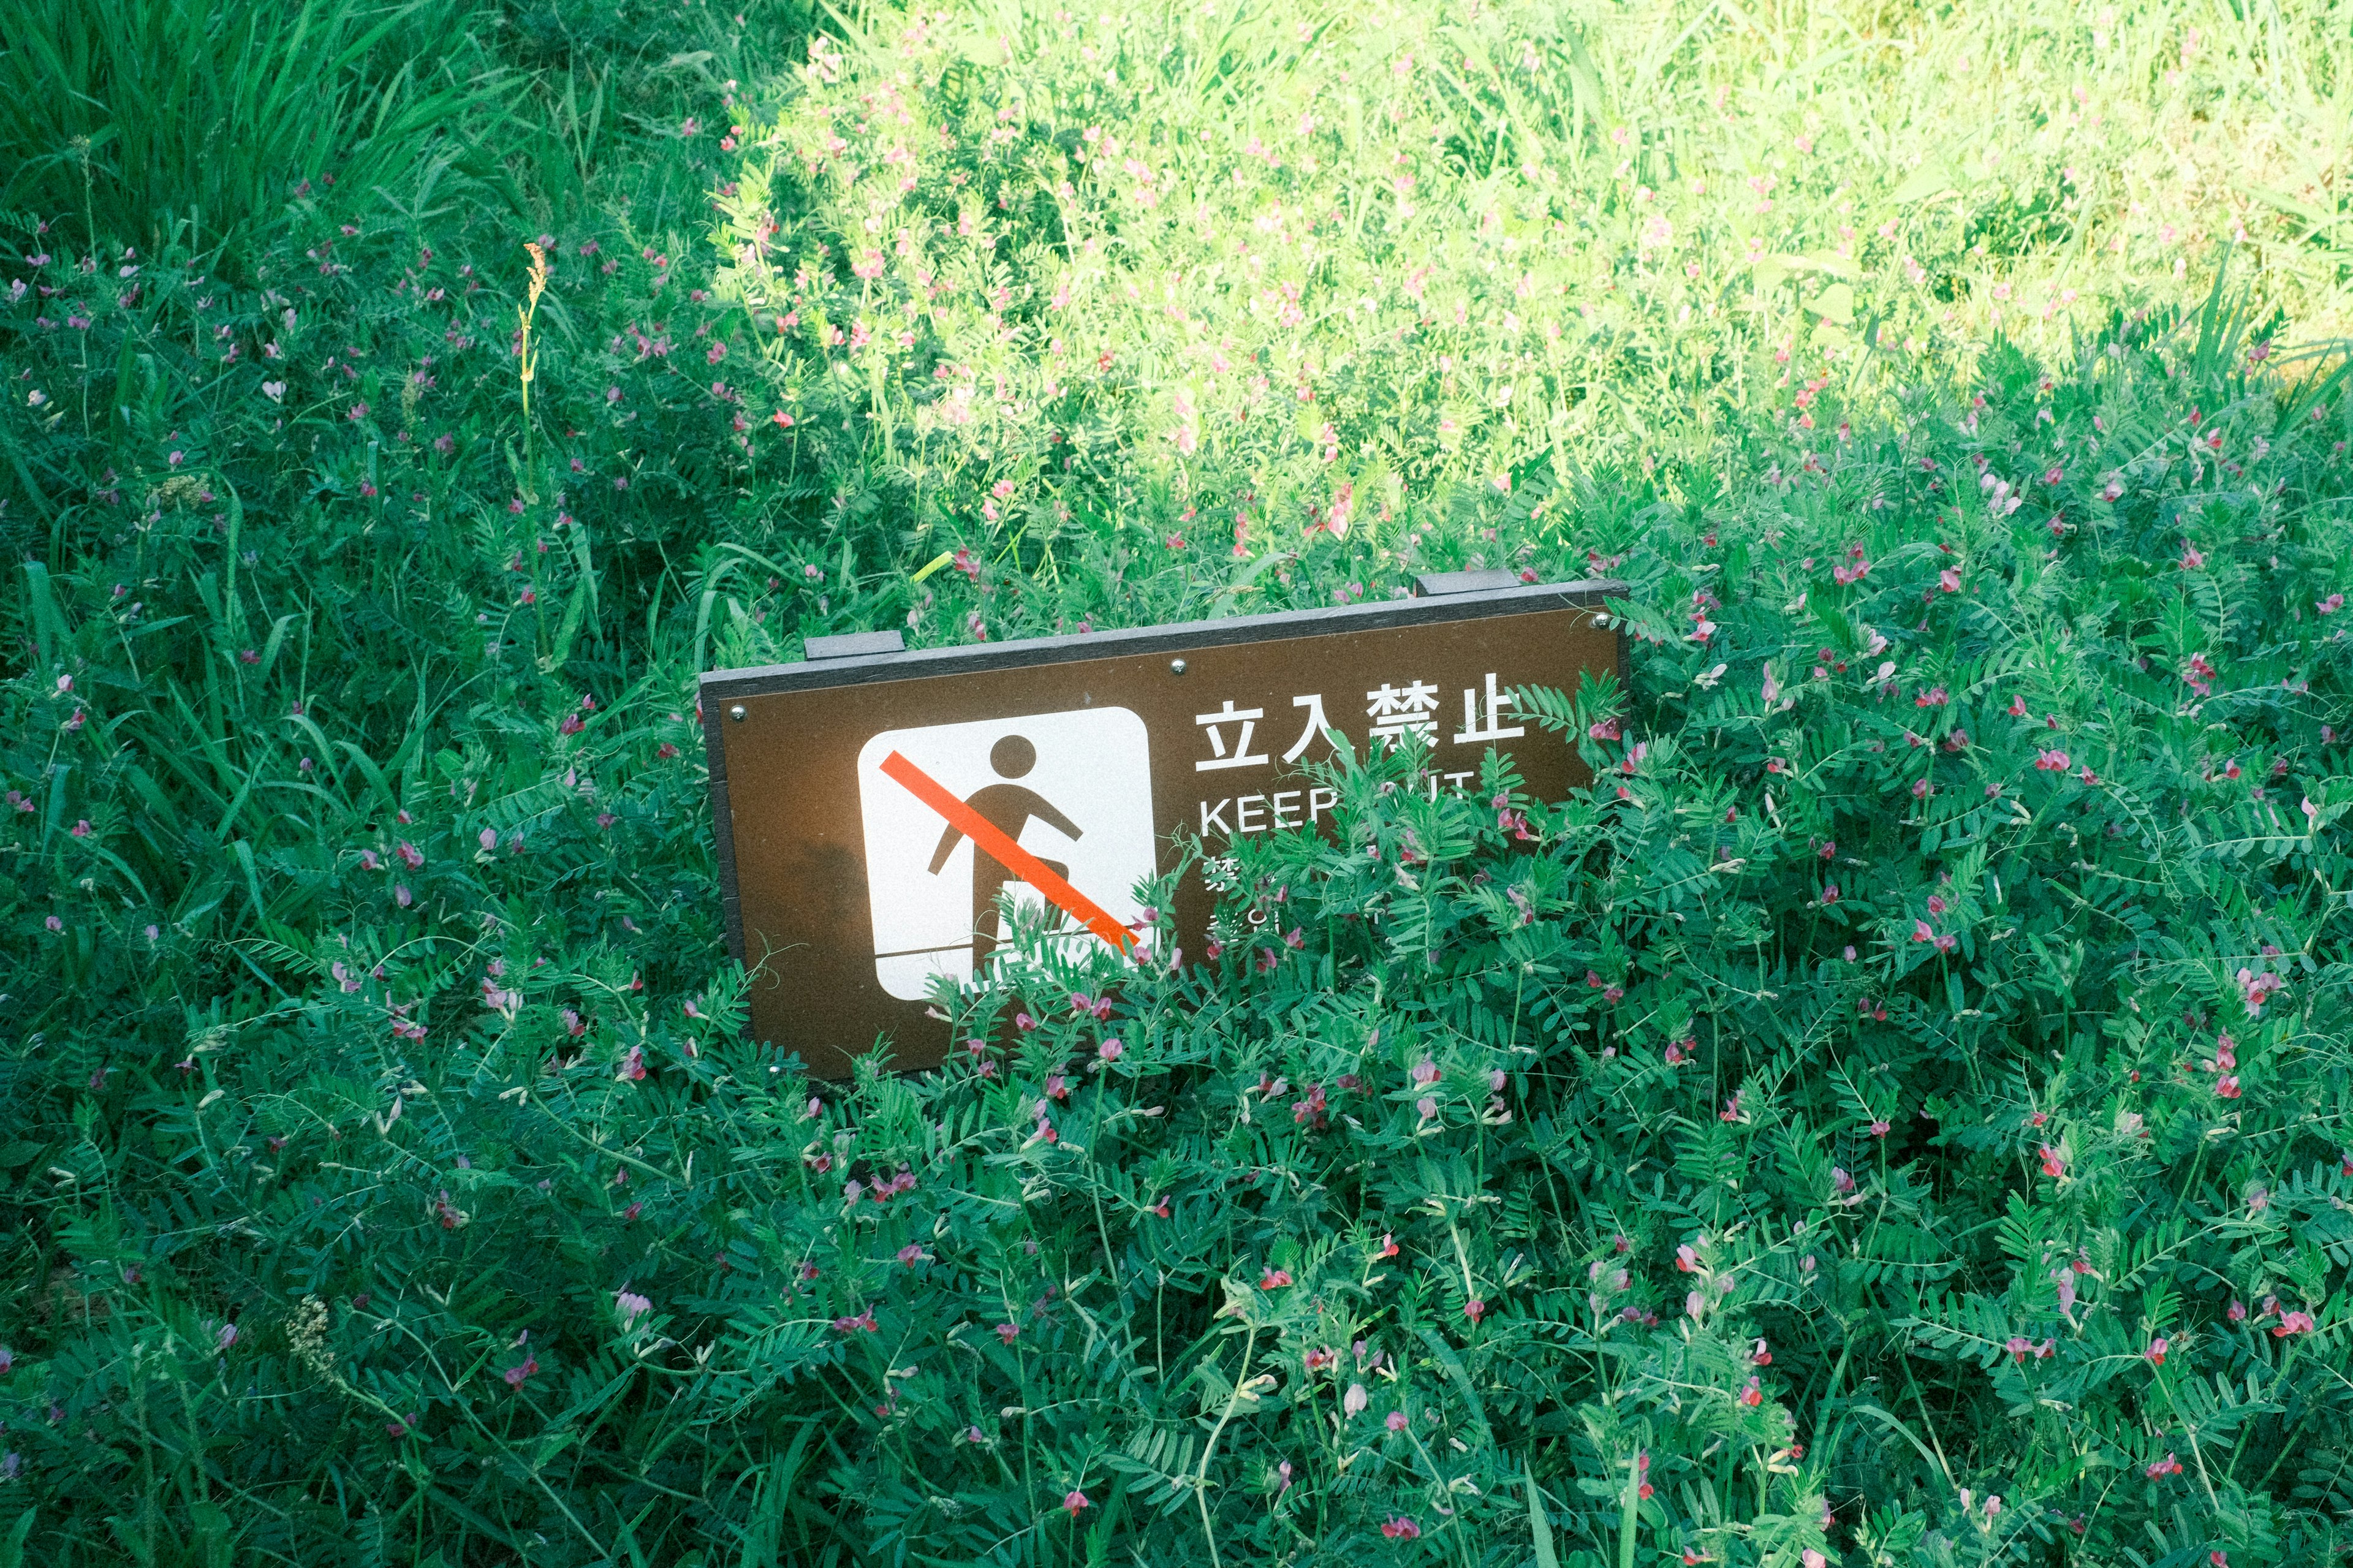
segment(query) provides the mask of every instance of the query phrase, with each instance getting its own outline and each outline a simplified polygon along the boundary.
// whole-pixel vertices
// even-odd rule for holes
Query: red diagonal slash
[[[908,790],[984,851],[1086,926],[1113,947],[1123,952],[1134,943],[1134,936],[1099,906],[895,750],[881,763],[881,771]]]

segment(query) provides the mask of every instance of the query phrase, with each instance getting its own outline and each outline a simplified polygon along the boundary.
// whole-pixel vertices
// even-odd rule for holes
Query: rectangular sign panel
[[[1331,731],[1361,752],[1417,734],[1430,746],[1432,789],[1470,785],[1490,748],[1508,753],[1533,795],[1553,800],[1590,778],[1569,743],[1512,718],[1511,690],[1533,685],[1574,691],[1581,674],[1620,668],[1620,636],[1595,624],[1608,583],[1551,584],[988,646],[841,657],[704,675],[701,691],[731,951],[756,972],[750,999],[753,1037],[797,1050],[819,1077],[846,1077],[850,1058],[889,1035],[899,1067],[932,1067],[946,1053],[946,1030],[924,1012],[936,979],[970,980],[1003,940],[999,893],[1053,906],[1071,942],[1128,944],[1137,885],[1176,863],[1178,836],[1197,837],[1213,858],[1240,837],[1322,824],[1334,800],[1304,770],[1332,756]],[[1181,942],[1198,953],[1215,900],[1196,869],[1178,888],[1174,907]]]

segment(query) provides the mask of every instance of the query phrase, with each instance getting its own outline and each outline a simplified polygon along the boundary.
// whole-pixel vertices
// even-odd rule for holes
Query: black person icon
[[[966,798],[964,804],[1017,844],[1031,818],[1046,822],[1074,842],[1083,836],[1081,827],[1032,789],[1007,781],[982,786]],[[976,845],[973,870],[974,972],[977,974],[994,950],[998,920],[997,897],[1007,886],[1022,879]],[[1018,780],[1030,773],[1038,761],[1034,744],[1022,735],[1008,734],[997,741],[989,753],[991,766],[1003,781]],[[937,876],[965,833],[952,823],[944,830],[927,869]],[[1058,877],[1069,879],[1066,865],[1041,858],[1039,862]]]

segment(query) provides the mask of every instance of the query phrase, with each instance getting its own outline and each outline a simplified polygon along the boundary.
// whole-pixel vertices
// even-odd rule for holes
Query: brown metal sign
[[[1576,582],[980,647],[864,654],[880,637],[827,639],[849,656],[704,675],[701,694],[731,951],[756,972],[749,1000],[754,1037],[797,1050],[818,1077],[847,1077],[851,1058],[890,1036],[898,1067],[935,1066],[949,1042],[925,1007],[936,976],[968,980],[1000,942],[1000,891],[1059,907],[1075,940],[1128,945],[1139,884],[1176,863],[1178,835],[1198,837],[1210,857],[1239,837],[1320,825],[1335,803],[1303,770],[1331,756],[1334,732],[1359,751],[1418,733],[1430,747],[1430,788],[1462,788],[1492,747],[1508,752],[1532,795],[1553,800],[1590,778],[1572,747],[1512,718],[1513,689],[1538,685],[1574,691],[1581,672],[1618,671],[1621,642],[1596,620],[1609,584]],[[1215,900],[1196,869],[1178,887],[1174,906],[1181,942],[1197,952]]]

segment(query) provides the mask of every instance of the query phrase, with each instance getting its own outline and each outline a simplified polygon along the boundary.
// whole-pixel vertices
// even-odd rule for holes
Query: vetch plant
[[[11,662],[0,685],[0,1134],[3,1540],[29,1560],[611,1561],[1676,1562],[2331,1561],[2348,1528],[2345,775],[2346,374],[2292,347],[2337,309],[2325,134],[2346,31],[2325,7],[2230,22],[2158,10],[1899,16],[1835,57],[1728,15],[1377,14],[870,15],[767,71],[733,17],[575,6],[560,35],[518,11],[498,47],[532,51],[541,124],[512,163],[531,221],[423,162],[377,193],[317,186],[239,268],[144,233],[90,244],[60,202],[6,212],[0,479]],[[1532,799],[1506,754],[1453,795],[1408,750],[1335,762],[1332,831],[1250,839],[1198,952],[1155,911],[1145,966],[1074,954],[1026,928],[978,986],[938,998],[951,1064],[823,1084],[744,1028],[746,974],[723,959],[692,677],[889,623],[926,644],[1388,596],[1430,566],[1623,579],[1624,681],[1514,695],[1533,746],[1575,747],[1593,783]],[[544,263],[518,417],[529,240]]]

